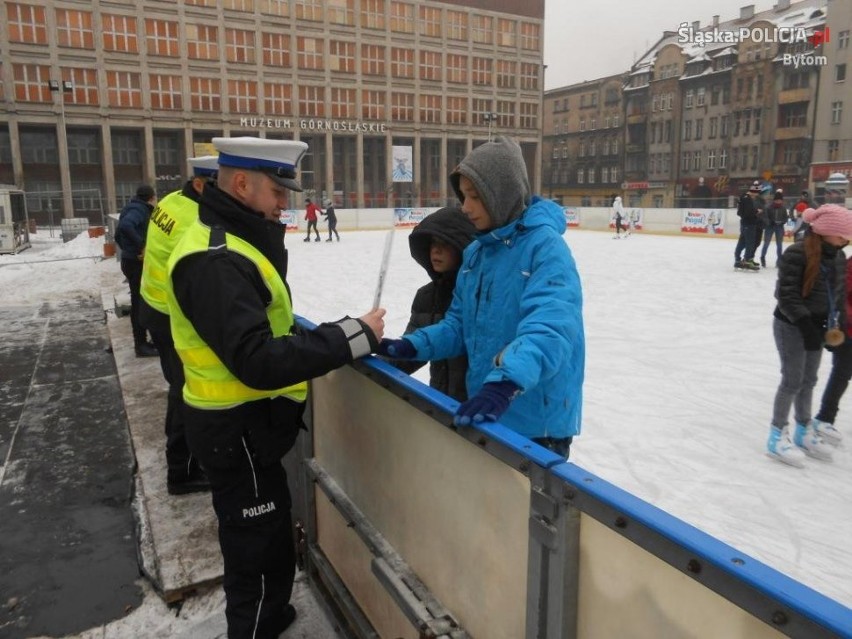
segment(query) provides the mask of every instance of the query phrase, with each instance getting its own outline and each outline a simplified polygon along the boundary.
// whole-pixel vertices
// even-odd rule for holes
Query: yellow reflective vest
[[[169,285],[167,266],[168,259],[180,239],[187,229],[198,217],[198,203],[185,195],[180,190],[169,194],[160,201],[152,212],[148,226],[140,291],[142,296],[151,307],[164,314],[168,314],[167,290]]]
[[[232,374],[208,345],[203,341],[180,309],[170,284],[168,288],[168,309],[175,348],[183,363],[185,376],[183,391],[184,401],[191,406],[202,409],[228,409],[245,402],[266,398],[285,397],[298,402],[305,402],[308,387],[306,381],[282,388],[270,390],[255,389],[245,385]],[[282,279],[268,259],[250,244],[236,236],[225,233],[227,250],[236,252],[254,263],[272,295],[272,299],[266,310],[274,338],[289,334],[294,321],[289,295]],[[199,221],[190,226],[168,260],[169,285],[176,264],[187,255],[218,248],[210,246],[211,229]]]

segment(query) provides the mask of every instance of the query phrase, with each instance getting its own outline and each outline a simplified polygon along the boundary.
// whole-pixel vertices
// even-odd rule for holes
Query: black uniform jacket
[[[172,284],[177,302],[200,336],[234,375],[247,386],[258,389],[275,389],[320,376],[351,361],[352,355],[344,330],[334,324],[321,324],[314,330],[300,330],[294,335],[273,338],[266,311],[271,295],[256,267],[245,257],[229,250],[188,255],[176,265],[172,275]],[[187,407],[187,438],[193,453],[206,465],[219,464],[227,467],[242,454],[242,435],[261,464],[276,462],[293,444],[302,422],[304,405],[286,398],[252,400],[226,410],[201,410]],[[205,226],[218,226],[250,243],[269,259],[286,284],[287,254],[283,244],[284,226],[268,221],[212,184],[207,184],[199,201],[199,219]]]

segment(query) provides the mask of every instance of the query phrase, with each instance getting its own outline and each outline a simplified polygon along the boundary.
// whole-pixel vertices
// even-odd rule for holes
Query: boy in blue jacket
[[[573,437],[580,434],[585,353],[581,282],[571,253],[562,236],[566,227],[564,213],[557,204],[532,195],[520,145],[508,138],[499,137],[474,149],[449,176],[466,216],[478,230],[475,239],[465,250],[452,302],[443,320],[395,340],[383,339],[380,353],[396,358],[440,360],[468,353],[469,366],[466,380],[469,399],[460,405],[453,420],[458,425],[499,420],[502,424],[566,457]]]

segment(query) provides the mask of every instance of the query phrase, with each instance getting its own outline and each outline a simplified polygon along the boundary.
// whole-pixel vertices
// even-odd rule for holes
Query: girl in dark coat
[[[785,250],[779,263],[775,296],[777,304],[774,314],[773,332],[781,363],[781,380],[775,396],[771,426],[767,449],[769,455],[787,464],[802,467],[805,455],[827,461],[831,459],[831,448],[824,440],[811,419],[812,397],[824,345],[837,346],[844,338],[838,328],[846,325],[845,286],[846,259],[842,249],[852,237],[852,213],[837,205],[830,204],[806,211],[804,218],[812,227],[803,242],[794,243]],[[794,410],[795,430],[792,441],[788,429],[788,420],[791,406]]]
[[[412,303],[410,320],[404,332],[408,334],[419,328],[434,324],[442,319],[452,300],[454,288],[464,249],[472,240],[476,231],[474,226],[458,207],[445,207],[428,216],[413,229],[409,237],[410,252],[415,261],[425,269],[432,281],[418,290]],[[449,359],[430,362],[430,386],[459,401],[467,400],[465,379],[468,365],[466,355]],[[410,374],[421,368],[425,362],[406,360],[392,360],[396,367]]]
[[[327,242],[331,242],[333,233],[336,237],[337,241],[340,241],[340,236],[336,229],[337,225],[337,219],[334,207],[332,201],[328,200],[326,203],[326,211],[321,214],[327,217],[328,229],[328,237]]]

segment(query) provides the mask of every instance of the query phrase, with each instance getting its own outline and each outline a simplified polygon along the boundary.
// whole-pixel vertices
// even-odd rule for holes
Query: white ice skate
[[[807,425],[801,424],[796,424],[796,429],[794,437],[794,442],[807,456],[824,461],[832,461],[832,447],[827,443],[823,439],[815,430],[811,422]]]
[[[785,426],[782,430],[772,425],[767,445],[767,454],[781,462],[796,467],[803,467],[804,463],[805,453],[794,445],[790,438],[788,428]]]
[[[814,429],[819,436],[827,443],[833,446],[839,446],[842,442],[842,433],[831,423],[821,421],[817,419],[813,419],[812,422]]]

